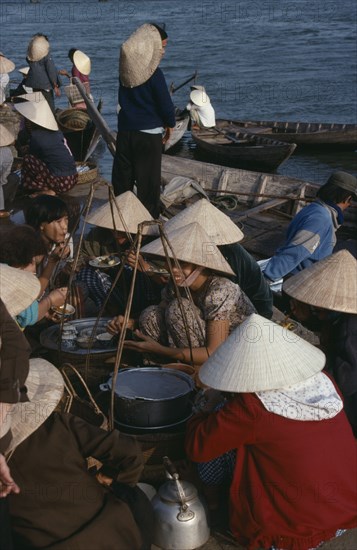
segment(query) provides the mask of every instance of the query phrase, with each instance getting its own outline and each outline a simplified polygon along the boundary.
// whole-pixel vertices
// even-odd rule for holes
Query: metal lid
[[[129,399],[143,399],[153,401],[157,401],[175,399],[192,391],[194,387],[194,383],[191,377],[185,373],[171,369],[167,369],[159,367],[147,367],[126,369],[119,371],[116,381],[116,385],[115,392],[117,396]],[[111,389],[112,380],[111,378],[107,384]]]

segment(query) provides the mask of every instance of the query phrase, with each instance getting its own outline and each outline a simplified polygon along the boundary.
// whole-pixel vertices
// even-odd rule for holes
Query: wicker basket
[[[99,174],[97,165],[94,163],[86,162],[84,163],[80,162],[76,162],[76,166],[87,166],[91,169],[87,170],[89,171],[78,173],[78,184],[83,184],[90,183],[94,181],[98,178],[98,174]]]
[[[71,108],[62,111],[57,114],[57,119],[61,130],[70,131],[82,131],[92,122],[89,116],[86,112],[79,109]]]

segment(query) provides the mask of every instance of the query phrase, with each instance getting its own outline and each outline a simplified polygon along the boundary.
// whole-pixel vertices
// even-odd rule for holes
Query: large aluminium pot
[[[123,369],[118,372],[115,388],[115,420],[121,424],[136,427],[152,427],[169,425],[184,420],[190,415],[192,408],[191,395],[194,389],[194,383],[191,377],[185,373],[171,369],[167,369],[160,367],[138,367],[134,368]],[[112,378],[106,384],[101,386],[101,390],[112,390]]]

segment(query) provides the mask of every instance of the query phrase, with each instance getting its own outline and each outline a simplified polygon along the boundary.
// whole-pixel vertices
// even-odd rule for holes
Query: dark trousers
[[[149,211],[154,218],[157,218],[160,212],[161,167],[162,145],[162,134],[150,134],[138,131],[119,131],[117,135],[116,148],[116,153],[113,164],[112,177],[112,183],[114,190],[116,196],[133,189],[135,184],[137,188],[137,195],[139,199]]]

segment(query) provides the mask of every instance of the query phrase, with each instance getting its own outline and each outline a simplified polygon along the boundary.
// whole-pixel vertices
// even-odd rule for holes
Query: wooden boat
[[[233,127],[239,127],[243,132],[247,131],[266,136],[281,141],[291,143],[295,143],[301,148],[325,148],[329,147],[340,148],[357,148],[357,124],[319,123],[280,121],[238,121],[226,122]]]
[[[241,131],[228,121],[221,120],[217,120],[215,128],[191,129],[192,138],[202,152],[206,154],[210,155],[210,161],[213,157],[223,164],[227,164],[246,169],[273,171],[277,169],[294,151],[296,147],[295,143],[286,143],[271,139],[270,137],[260,136],[253,133]]]
[[[300,209],[314,199],[319,186],[313,183],[303,180],[282,175],[243,170],[174,156],[164,155],[162,159],[162,182],[165,187],[175,176],[185,176],[198,181],[205,190],[212,201],[216,201],[217,197],[232,196],[238,198],[238,206],[233,210],[223,210],[228,216],[242,228],[245,237],[241,244],[258,259],[269,258],[285,240],[285,236],[287,225]],[[338,240],[355,239],[357,223],[357,204],[355,203],[344,212],[345,221],[337,233]],[[217,201],[217,206],[224,208],[226,200],[220,206]]]
[[[182,138],[188,127],[190,116],[186,115],[184,116],[176,116],[176,124],[171,135],[169,140],[165,143],[164,150],[166,152],[177,144],[181,138]]]

